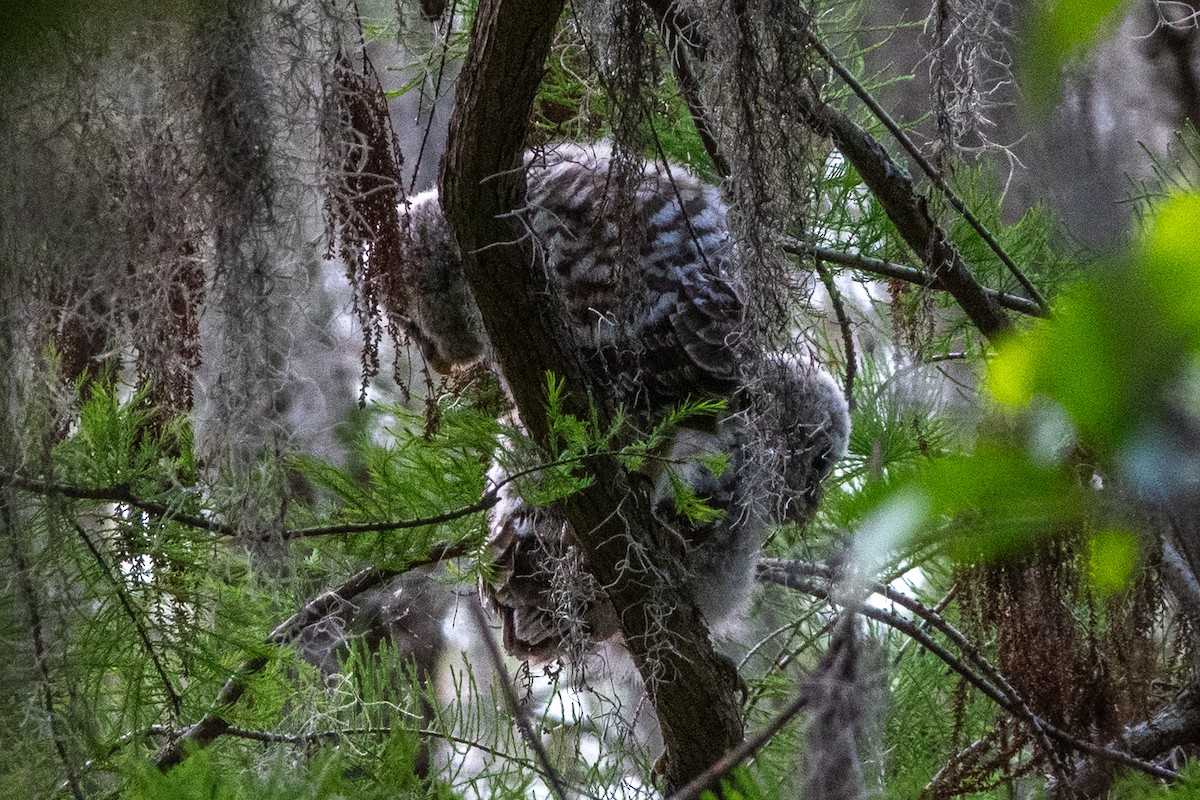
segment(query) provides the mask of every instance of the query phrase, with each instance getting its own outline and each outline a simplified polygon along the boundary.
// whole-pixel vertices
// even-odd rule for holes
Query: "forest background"
[[[1200,691],[1195,666],[1200,597],[1200,360],[1198,9],[1186,2],[938,0],[934,3],[540,3],[493,0],[391,4],[174,2],[132,11],[117,3],[21,3],[0,19],[0,365],[0,637],[0,797],[689,797],[708,787],[730,797],[1188,797],[1200,790],[1187,763],[1200,740]],[[778,342],[818,353],[853,402],[853,438],[812,524],[771,531],[752,610],[715,644],[739,669],[742,687],[704,678],[715,656],[704,628],[677,631],[701,657],[676,664],[684,692],[645,699],[628,666],[543,673],[500,657],[475,612],[491,493],[485,477],[504,400],[482,369],[438,376],[405,343],[386,254],[404,222],[391,210],[440,179],[448,209],[497,220],[504,181],[482,182],[529,145],[607,138],[646,158],[678,161],[724,189],[740,240],[760,262],[754,298],[775,308]],[[556,458],[584,466],[558,498],[597,496],[605,436],[575,379],[553,401],[522,412],[531,428],[567,432]],[[519,397],[547,397],[541,350],[522,363]]]

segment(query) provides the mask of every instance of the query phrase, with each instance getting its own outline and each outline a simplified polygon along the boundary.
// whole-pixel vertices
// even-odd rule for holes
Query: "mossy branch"
[[[918,192],[912,177],[888,153],[882,144],[846,115],[823,101],[812,86],[804,86],[795,91],[796,112],[813,132],[828,138],[860,175],[903,239],[925,264],[929,283],[933,288],[949,292],[981,333],[992,343],[1011,330],[1011,324],[1001,311],[994,293],[981,286],[971,273],[949,236],[933,218],[926,198]],[[694,67],[704,65],[707,46],[691,24],[665,0],[646,0],[657,17],[665,39],[673,50],[673,64],[679,84],[685,87],[695,84]],[[709,116],[693,92],[685,92],[685,98],[699,131],[709,128]],[[713,145],[709,148],[716,164],[727,163]],[[1044,312],[1044,305],[1037,295],[1032,302]]]
[[[1050,740],[1083,753],[1145,773],[1161,780],[1178,781],[1179,774],[1138,757],[1130,752],[1082,740],[1039,717],[1000,672],[986,660],[972,642],[934,610],[882,583],[872,583],[869,590],[908,610],[925,624],[919,624],[894,612],[864,604],[857,609],[862,615],[903,633],[939,659],[1002,709],[1027,724],[1049,757],[1053,758],[1054,749]],[[834,577],[832,569],[826,565],[795,560],[761,559],[758,570],[759,580],[799,591],[823,599],[829,599]],[[942,634],[960,650],[962,657],[958,657],[929,634],[926,628],[932,628]]]

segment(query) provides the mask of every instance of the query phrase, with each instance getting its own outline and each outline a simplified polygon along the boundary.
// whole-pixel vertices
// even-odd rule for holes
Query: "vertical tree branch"
[[[521,165],[529,116],[553,33],[563,5],[562,0],[481,0],[458,89],[440,181],[443,210],[463,257],[465,270],[500,367],[507,380],[523,422],[537,441],[548,441],[544,388],[548,372],[566,381],[565,411],[588,419],[587,383],[574,352],[562,342],[564,328],[550,299],[545,272],[513,211],[524,206],[525,183]],[[588,488],[565,501],[562,509],[573,528],[586,565],[606,589],[621,621],[623,635],[657,714],[666,750],[659,763],[668,791],[681,787],[742,740],[743,724],[735,698],[736,674],[730,663],[715,653],[694,602],[680,594],[682,571],[678,558],[656,534],[647,495],[633,487],[621,466],[610,456],[594,455],[582,460],[580,469],[594,479]],[[611,409],[599,409],[601,424],[611,416]],[[654,567],[640,570],[629,565],[641,563]]]
[[[856,406],[853,390],[857,369],[857,355],[851,323],[832,273],[822,259],[818,257],[815,260],[815,268],[830,298],[830,304],[836,318],[843,343],[846,362],[846,369],[843,384],[844,395],[849,408],[852,412]]]
[[[45,638],[34,585],[30,575],[31,566],[25,557],[17,538],[18,534],[12,508],[7,497],[0,492],[0,528],[9,540],[12,564],[21,592],[25,596],[34,658],[41,680],[41,702],[47,717],[54,747],[65,773],[67,785],[75,799],[83,800],[84,795],[77,771],[67,748],[67,733],[58,714],[48,662],[49,655],[46,650]]]
[[[521,704],[512,685],[512,679],[504,665],[503,657],[488,627],[484,612],[479,604],[468,603],[468,609],[483,640],[508,708],[513,715],[521,737],[533,752],[555,800],[566,800],[570,795],[532,724],[526,709]]]

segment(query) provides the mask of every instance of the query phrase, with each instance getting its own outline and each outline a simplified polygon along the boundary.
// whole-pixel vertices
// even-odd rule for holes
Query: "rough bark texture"
[[[440,182],[443,210],[462,253],[467,275],[500,366],[509,383],[522,420],[535,439],[546,442],[545,377],[548,371],[565,380],[568,396],[566,410],[587,418],[587,386],[577,359],[561,338],[562,327],[550,302],[545,273],[512,210],[523,207],[525,188],[520,166],[528,119],[552,35],[563,4],[561,0],[483,0],[478,8],[466,62],[460,80]],[[587,566],[607,589],[621,620],[624,639],[644,680],[661,726],[666,751],[659,763],[668,792],[685,784],[743,739],[743,725],[735,697],[737,678],[732,666],[715,652],[694,604],[678,592],[682,583],[677,552],[672,554],[653,526],[648,498],[612,457],[594,456],[579,467],[594,478],[591,487],[567,500],[563,509],[575,532]],[[652,565],[651,569],[631,569],[630,563]]]
[[[948,236],[934,221],[925,199],[916,191],[912,177],[894,161],[882,146],[849,118],[812,97],[810,107],[801,109],[801,113],[816,132],[829,136],[848,161],[853,165],[906,242],[927,266],[935,288],[949,292],[982,334],[992,343],[1011,330],[1011,325],[996,303],[970,273]]]
[[[1125,750],[1135,757],[1162,763],[1165,755],[1175,748],[1190,748],[1200,741],[1200,685],[1190,682],[1176,698],[1162,708],[1151,718],[1127,729],[1115,745]],[[1091,757],[1079,760],[1069,786],[1056,796],[1072,796],[1086,798],[1107,797],[1120,766],[1110,760]]]

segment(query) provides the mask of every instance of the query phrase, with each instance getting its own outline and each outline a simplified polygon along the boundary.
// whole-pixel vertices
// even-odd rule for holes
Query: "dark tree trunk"
[[[440,182],[443,209],[456,240],[498,362],[511,387],[523,423],[538,441],[547,441],[545,390],[547,372],[566,382],[568,412],[588,418],[587,383],[577,358],[562,340],[563,327],[549,299],[545,275],[520,223],[508,212],[523,207],[525,188],[521,164],[529,115],[563,0],[483,0],[478,8],[466,62],[460,80]],[[586,459],[579,469],[595,479],[590,487],[567,500],[563,507],[590,570],[606,588],[621,620],[624,639],[644,680],[663,732],[665,752],[659,763],[668,792],[687,783],[742,739],[743,725],[736,699],[737,676],[730,664],[715,652],[692,599],[682,596],[679,559],[656,532],[647,495],[634,487],[616,459],[599,455]],[[635,551],[656,567],[650,571],[623,569]],[[600,409],[602,422],[612,409]]]

